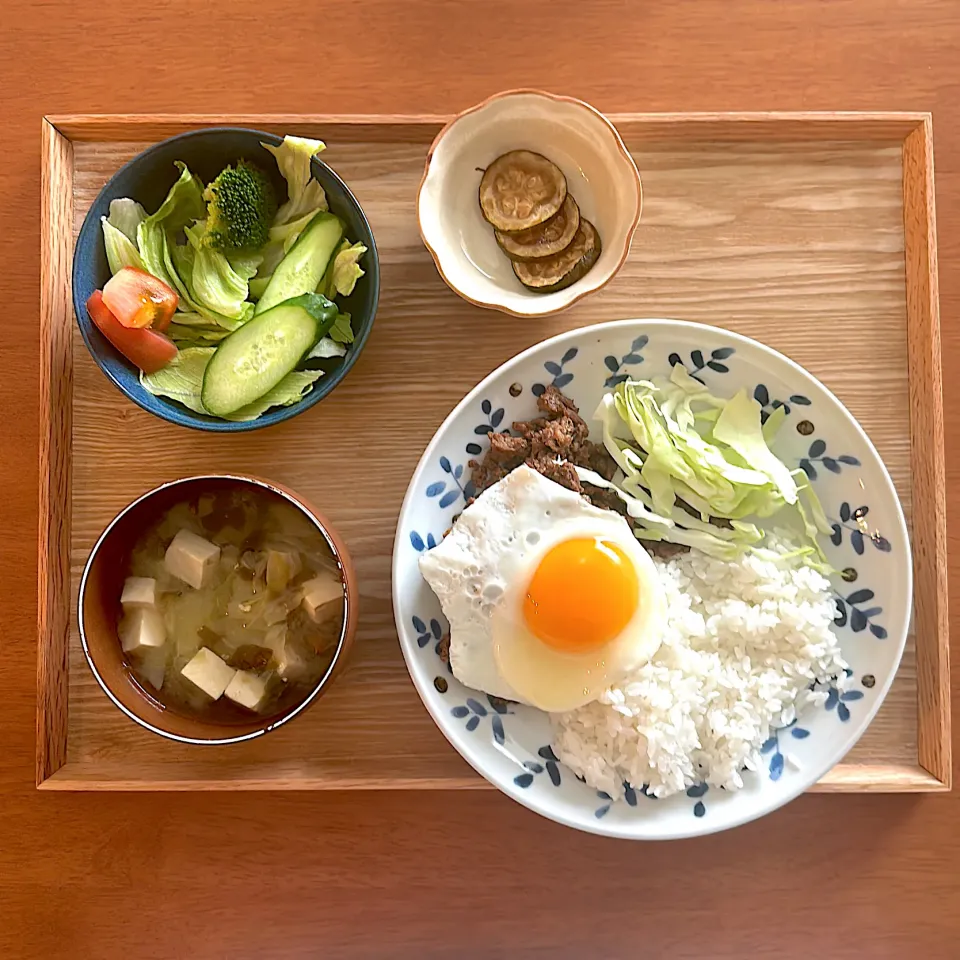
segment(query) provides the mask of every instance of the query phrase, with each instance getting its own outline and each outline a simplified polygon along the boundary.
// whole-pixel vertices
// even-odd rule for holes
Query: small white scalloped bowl
[[[533,90],[502,92],[458,115],[440,131],[427,154],[425,170],[418,197],[418,216],[422,240],[432,255],[442,279],[458,294],[471,303],[521,317],[546,316],[563,310],[608,284],[625,262],[641,215],[642,191],[638,170],[614,126],[598,111],[582,101]],[[510,261],[497,245],[492,227],[483,219],[477,198],[482,171],[498,156],[513,149],[528,149],[543,154],[560,167],[584,217],[596,226],[603,249],[595,266],[582,278],[564,290],[541,295],[525,289],[514,274]]]

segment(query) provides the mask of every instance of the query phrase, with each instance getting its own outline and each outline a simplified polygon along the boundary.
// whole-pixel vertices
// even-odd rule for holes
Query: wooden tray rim
[[[610,120],[649,140],[673,138],[691,141],[876,141],[902,144],[911,453],[913,474],[914,625],[917,657],[918,765],[854,765],[838,768],[813,790],[833,792],[929,792],[950,790],[952,782],[946,520],[940,337],[931,113],[922,111],[771,112],[611,113]],[[246,115],[74,114],[43,117],[41,127],[40,391],[37,716],[36,781],[38,788],[57,790],[185,790],[211,788],[208,781],[99,781],[73,775],[66,759],[70,584],[70,466],[72,423],[72,324],[60,322],[65,312],[72,317],[71,284],[73,201],[73,142],[158,140],[199,127],[230,125],[296,130],[308,127],[344,127],[373,139],[401,125],[408,135],[433,136],[452,118],[446,115],[252,114]],[[217,781],[215,787],[252,789],[487,788],[482,778],[468,776],[452,780],[326,781],[320,779]]]

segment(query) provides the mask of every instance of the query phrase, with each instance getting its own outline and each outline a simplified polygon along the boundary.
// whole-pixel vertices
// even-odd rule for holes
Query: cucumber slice
[[[314,294],[306,294],[280,304],[256,316],[222,341],[209,361],[205,370],[201,393],[202,406],[212,415],[225,416],[263,396],[295,368],[301,359],[332,326],[337,314],[336,306],[324,297]]]
[[[335,215],[328,212],[319,212],[307,225],[275,270],[255,309],[255,315],[261,314],[287,300],[316,290],[343,236],[343,223]]]

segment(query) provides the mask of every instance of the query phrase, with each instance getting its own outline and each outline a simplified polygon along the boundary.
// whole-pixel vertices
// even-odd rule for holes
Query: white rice
[[[555,753],[573,772],[616,799],[622,796],[624,780],[663,798],[700,782],[733,790],[743,786],[743,771],[760,769],[760,747],[775,729],[792,723],[804,708],[825,702],[827,691],[810,687],[838,678],[838,689],[844,689],[846,664],[832,628],[835,606],[828,581],[815,570],[794,560],[769,561],[750,554],[736,563],[724,562],[693,551],[667,562],[657,560],[670,612],[664,642],[654,659],[594,702],[570,712],[552,715]],[[771,547],[784,554],[794,545],[778,539]]]

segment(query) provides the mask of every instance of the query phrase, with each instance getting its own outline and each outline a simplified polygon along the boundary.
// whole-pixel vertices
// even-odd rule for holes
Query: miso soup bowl
[[[344,542],[321,514],[299,496],[280,484],[248,476],[208,475],[180,479],[154,488],[125,507],[102,532],[89,555],[80,583],[78,610],[79,633],[85,657],[98,683],[113,703],[125,714],[146,729],[172,740],[193,744],[228,744],[254,739],[280,727],[301,714],[324,693],[342,671],[356,632],[358,613],[357,579]],[[120,598],[132,550],[142,530],[160,518],[171,506],[204,493],[215,493],[238,488],[250,488],[287,502],[304,514],[314,525],[332,551],[338,563],[345,588],[343,624],[331,664],[317,684],[303,698],[275,714],[253,715],[247,720],[236,722],[208,721],[177,712],[154,697],[138,681],[123,658],[117,628],[121,611]]]

